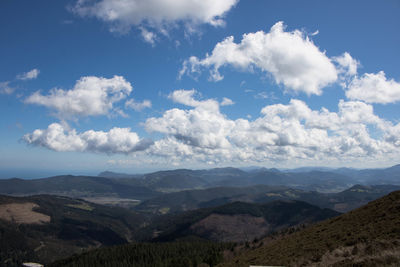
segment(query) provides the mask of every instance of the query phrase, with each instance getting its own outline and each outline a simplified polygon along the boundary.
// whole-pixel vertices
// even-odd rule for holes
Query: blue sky
[[[246,1],[240,0],[212,1],[122,0],[14,1],[0,1],[0,110],[1,114],[0,177],[36,177],[66,173],[94,174],[105,169],[127,172],[144,172],[158,169],[239,166],[291,167],[323,165],[327,166],[386,167],[400,162],[400,71],[398,64],[400,58],[399,1]]]

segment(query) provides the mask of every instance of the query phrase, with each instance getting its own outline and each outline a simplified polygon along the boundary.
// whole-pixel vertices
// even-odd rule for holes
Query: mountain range
[[[392,185],[380,185],[370,186],[356,185],[343,191],[336,193],[321,193],[314,191],[308,191],[281,186],[277,186],[258,185],[247,187],[219,187],[196,190],[188,190],[165,194],[146,200],[135,207],[135,210],[150,212],[156,214],[174,213],[201,208],[212,207],[238,201],[250,203],[264,203],[277,200],[291,200],[304,201],[322,208],[329,208],[341,212],[346,212],[356,208],[396,190],[400,190],[400,186]]]
[[[161,171],[145,174],[124,174],[109,172],[101,172],[98,177],[90,176],[75,176],[67,175],[38,179],[29,180],[16,178],[0,180],[0,194],[16,195],[49,194],[54,194],[78,197],[90,197],[104,195],[142,200],[152,198],[163,193],[175,192],[184,190],[220,187],[246,187],[256,185],[284,186],[296,189],[329,193],[342,191],[356,184],[369,185],[382,185],[387,184],[400,185],[400,164],[386,169],[367,169],[359,170],[346,168],[332,169],[311,168],[288,170],[268,169],[262,168],[245,171],[235,168],[220,168],[204,170],[196,170],[182,169],[166,171]]]
[[[185,241],[161,243],[147,243],[131,244],[107,248],[97,249],[53,263],[51,266],[96,266],[100,264],[110,266],[217,266],[221,267],[230,266],[313,266],[396,266],[400,260],[400,242],[399,238],[400,210],[400,191],[396,191],[345,214],[337,216],[309,226],[292,228],[270,235],[263,239],[258,239],[242,244],[220,244],[218,248],[214,243],[206,243],[199,241]],[[230,206],[240,210],[241,203],[235,203]],[[279,208],[284,202],[277,202],[271,206]],[[294,203],[297,211],[297,205],[305,205],[302,203]],[[260,212],[250,208],[251,212]],[[247,211],[249,207],[242,206]],[[278,217],[276,221],[282,219]]]
[[[377,202],[371,202],[396,190],[400,190],[400,164],[387,169],[354,169],[304,168],[289,170],[254,168],[243,170],[235,168],[223,168],[204,170],[191,170],[185,169],[162,171],[145,174],[125,174],[104,172],[96,176],[75,176],[67,175],[28,180],[16,178],[0,180],[0,264],[7,266],[20,266],[23,260],[36,261],[47,264],[86,250],[89,258],[92,249],[135,242],[135,247],[125,246],[126,250],[159,256],[154,250],[156,242],[167,242],[171,245],[160,245],[175,261],[180,249],[196,247],[202,254],[193,254],[193,263],[210,262],[214,264],[231,260],[221,258],[222,253],[236,258],[239,263],[252,264],[244,254],[271,244],[276,235],[279,240],[289,238],[287,232],[297,232],[301,228],[312,229],[314,223],[334,217],[343,218],[347,216],[366,233],[376,230],[365,228],[368,223],[374,227],[384,227],[376,224],[379,220],[372,212],[397,221],[396,217],[389,217],[389,213],[397,214],[396,193]],[[343,264],[335,255],[347,251],[352,245],[358,260],[365,261],[368,245],[380,251],[386,245],[395,250],[398,246],[385,234],[381,244],[362,236],[353,243],[340,242],[335,239],[346,241],[348,237],[343,237],[346,225],[335,225],[335,218],[325,228],[334,227],[329,233],[337,232],[340,236],[325,236],[327,244],[318,244],[322,249],[316,249],[316,258],[305,253],[305,265],[324,262],[329,258]],[[267,263],[280,264],[291,264],[293,259],[299,260],[294,252],[288,252],[281,262],[267,257]],[[373,210],[370,203],[379,203],[380,210]],[[317,234],[306,232],[305,236],[317,239]],[[388,220],[385,224],[398,234]],[[256,264],[264,264],[262,256]],[[393,199],[394,205],[390,204],[388,199]],[[253,245],[244,247],[243,242]],[[359,213],[363,208],[368,211]],[[207,258],[210,253],[215,256]],[[345,233],[352,236],[351,231]]]

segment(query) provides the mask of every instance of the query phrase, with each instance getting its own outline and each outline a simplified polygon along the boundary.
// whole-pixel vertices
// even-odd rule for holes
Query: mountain
[[[303,230],[278,238],[270,240],[264,240],[266,244],[261,243],[258,248],[244,250],[240,255],[219,266],[277,265],[292,266],[396,266],[400,261],[400,243],[399,239],[400,233],[400,190],[369,203],[362,207],[342,215],[309,227]]]
[[[332,172],[342,174],[352,178],[352,179],[357,181],[362,184],[366,185],[383,184],[389,184],[400,185],[400,164],[388,168],[374,169],[359,169],[345,168],[333,169]]]
[[[218,168],[206,170],[197,170],[181,169],[155,172],[142,175],[134,175],[105,172],[100,175],[110,178],[116,178],[121,183],[138,186],[139,185],[147,187],[153,190],[165,192],[172,192],[193,189],[201,189],[215,187],[240,187],[257,185],[284,186],[295,188],[325,192],[337,192],[356,184],[358,180],[339,172],[335,172],[330,169],[324,168],[309,168],[302,171],[280,171],[274,168],[270,169],[263,168],[253,169],[246,171],[240,169],[228,167],[229,168]]]
[[[328,194],[329,200],[329,207],[341,212],[346,212],[367,204],[369,202],[379,198],[392,192],[400,189],[400,185],[373,185],[369,186],[363,185],[357,185],[338,193],[332,194]]]
[[[205,170],[198,170],[180,169],[176,170],[162,171],[146,174],[142,177],[142,184],[155,190],[162,191],[168,191],[166,192],[185,190],[199,188],[208,188],[218,186],[218,182],[237,179],[241,180],[245,179],[249,174],[239,169],[228,167],[230,168],[217,168]]]
[[[237,201],[250,202],[254,202],[254,197],[269,192],[282,191],[290,189],[282,186],[278,187],[259,185],[260,186],[242,187],[217,187],[195,190],[185,190],[183,191],[165,194],[142,202],[142,203],[135,207],[136,210],[149,212],[156,214],[174,213],[206,207],[212,207]]]
[[[306,191],[316,191],[322,193],[333,193],[342,191],[356,184],[369,185],[382,185],[387,184],[400,185],[400,164],[386,169],[367,169],[361,170],[346,168],[335,169],[316,167],[281,171],[277,169],[258,168],[247,171],[231,167],[200,170],[181,169],[156,172],[136,175],[110,172],[108,171],[100,173],[98,177],[86,176],[74,176],[68,175],[29,180],[15,178],[11,179],[0,180],[0,194],[21,195],[26,195],[46,193],[82,197],[102,197],[106,196],[144,200],[151,198],[163,193],[176,192],[185,190],[202,189],[217,187],[247,187],[259,185],[278,186],[283,186]]]
[[[111,178],[140,178],[141,176],[142,175],[132,174],[120,173],[108,171],[105,171],[98,174],[98,177]]]
[[[145,240],[162,241],[171,241],[190,238],[203,239],[214,241],[233,242],[249,241],[288,227],[301,224],[307,224],[323,220],[341,214],[332,210],[320,208],[301,201],[274,201],[263,204],[256,204],[240,202],[236,202],[216,207],[200,209],[181,213],[162,216],[154,219],[153,223],[141,230],[143,237],[139,235],[139,237]]]
[[[53,194],[60,195],[64,195],[74,197],[112,196],[117,197],[137,199],[144,199],[153,197],[159,195],[160,193],[146,187],[139,185],[129,185],[120,183],[117,179],[111,179],[102,177],[80,176],[65,175],[39,179],[25,180],[16,178],[10,179],[0,179],[0,194],[15,195]]]
[[[202,209],[191,212],[187,212],[176,216],[164,216],[146,228],[150,238],[155,234],[153,241],[165,241],[163,242],[139,243],[92,250],[66,259],[55,262],[48,266],[163,266],[169,266],[173,267],[180,266],[214,266],[223,261],[226,251],[234,251],[236,244],[231,243],[211,242],[206,240],[225,241],[247,241],[286,227],[301,224],[308,224],[338,215],[338,213],[327,209],[321,209],[303,202],[295,201],[277,201],[272,203],[261,205],[237,202],[211,209]],[[164,242],[174,240],[175,242]]]
[[[0,196],[0,266],[21,266],[22,261],[37,261],[45,264],[64,257],[80,252],[84,249],[93,248],[105,245],[112,245],[123,244],[135,240],[134,232],[142,226],[147,219],[141,214],[117,207],[108,207],[76,199],[58,196],[46,195],[37,195],[28,197],[20,197]]]
[[[196,190],[188,190],[160,195],[160,196],[150,199],[144,201],[135,207],[135,210],[157,214],[174,213],[202,208],[213,207],[238,201],[252,203],[264,203],[279,200],[295,200],[304,201],[322,208],[329,208],[341,212],[346,212],[356,208],[396,190],[400,190],[400,186],[388,185],[367,186],[357,185],[338,193],[321,193],[314,191],[308,191],[281,186],[277,186],[257,185],[248,187],[219,187]]]

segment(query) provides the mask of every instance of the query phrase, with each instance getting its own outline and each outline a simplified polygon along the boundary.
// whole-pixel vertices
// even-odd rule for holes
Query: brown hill
[[[400,262],[400,191],[397,191],[355,210],[299,231],[271,241],[263,240],[266,244],[254,249],[247,249],[230,261],[218,266],[239,266],[260,265],[309,266],[395,266]]]

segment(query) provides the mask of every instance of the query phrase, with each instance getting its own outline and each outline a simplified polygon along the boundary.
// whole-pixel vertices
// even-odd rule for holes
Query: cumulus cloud
[[[9,81],[5,82],[0,82],[0,94],[4,94],[8,95],[12,94],[15,90],[15,88],[9,86]]]
[[[56,151],[70,151],[114,154],[118,153],[131,154],[138,158],[149,160],[149,162],[179,165],[190,163],[215,164],[240,164],[288,162],[334,162],[341,163],[395,159],[399,157],[400,137],[400,123],[396,124],[376,116],[372,105],[359,101],[340,101],[336,112],[327,109],[313,110],[302,100],[292,99],[288,104],[276,104],[268,105],[261,109],[259,116],[253,119],[249,118],[230,119],[220,111],[221,103],[213,99],[199,99],[198,94],[195,90],[178,90],[171,93],[169,97],[172,101],[185,105],[185,108],[175,108],[165,111],[161,116],[148,118],[144,124],[146,131],[161,134],[160,138],[154,142],[142,139],[128,128],[113,128],[107,132],[90,130],[80,133],[64,124],[53,123],[46,129],[38,129],[24,136],[23,140],[28,144],[44,147]]]
[[[349,76],[353,76],[357,74],[357,69],[360,64],[359,61],[358,61],[351,56],[347,51],[340,56],[336,57],[333,57],[333,61],[337,62],[339,66],[338,70],[339,72],[340,73]]]
[[[141,28],[152,28],[157,29],[161,33],[166,31],[166,29],[173,27],[180,23],[186,26],[186,30],[190,31],[199,24],[208,24],[214,26],[220,26],[224,24],[224,16],[231,8],[235,6],[238,0],[205,0],[201,1],[195,0],[132,0],[128,1],[124,0],[100,0],[96,1],[84,0],[78,0],[71,10],[80,16],[85,17],[94,17],[110,24],[110,31],[126,32],[133,26]],[[145,41],[154,41],[154,33],[152,35],[144,34]],[[146,30],[145,32],[150,33]]]
[[[228,147],[229,143],[226,136],[234,125],[231,121],[227,120],[224,115],[220,113],[218,102],[211,99],[200,101],[193,99],[193,95],[196,93],[195,90],[176,90],[169,97],[174,101],[195,108],[190,110],[173,109],[166,111],[161,118],[148,118],[145,124],[146,129],[150,132],[160,132],[174,137],[184,143],[193,146],[212,148]]]
[[[395,81],[394,79],[387,79],[385,74],[382,70],[376,74],[372,73],[366,73],[360,77],[355,77],[349,85],[345,95],[350,99],[362,100],[368,103],[378,103],[382,104],[393,103],[400,101],[400,83]]]
[[[133,99],[129,99],[129,100],[125,102],[125,106],[126,108],[130,108],[136,111],[141,111],[146,108],[151,108],[152,106],[152,105],[151,101],[147,100],[143,100],[142,102],[137,102]]]
[[[46,129],[38,129],[31,133],[23,136],[22,140],[28,144],[47,148],[51,150],[58,151],[91,152],[113,154],[127,154],[146,149],[153,144],[151,141],[144,139],[140,139],[136,132],[131,132],[130,128],[112,128],[109,132],[91,130],[79,133],[74,129],[69,129],[68,126],[57,123],[53,123]]]
[[[227,106],[236,104],[230,99],[225,97],[223,97],[223,99],[221,103],[219,104],[222,106]]]
[[[185,105],[194,107],[199,105],[202,103],[201,102],[194,99],[194,95],[198,92],[194,89],[189,90],[185,90],[181,89],[183,90],[176,90],[169,94],[168,98],[172,100],[176,103],[184,104]]]
[[[79,117],[105,115],[109,115],[111,111],[117,111],[113,108],[113,104],[127,97],[132,92],[132,85],[121,76],[115,76],[109,79],[101,77],[89,76],[80,78],[71,90],[65,90],[56,88],[51,90],[48,95],[44,95],[39,91],[37,91],[27,98],[26,98],[24,102],[30,104],[35,104],[47,107],[55,111],[55,115],[62,119],[67,119]]]
[[[211,54],[207,54],[203,60],[193,56],[183,62],[183,66],[179,73],[179,77],[185,74],[193,75],[200,73],[203,68],[210,68],[210,79],[214,81],[218,81],[224,78],[219,69],[224,66],[230,66],[243,71],[252,71],[255,67],[271,75],[277,84],[282,84],[287,90],[291,90],[297,92],[303,92],[309,95],[313,94],[320,95],[322,92],[322,88],[336,81],[338,77],[337,70],[331,61],[305,34],[298,30],[290,31],[292,32],[285,31],[285,25],[281,22],[277,22],[269,32],[260,31],[253,33],[244,34],[240,43],[235,43],[233,36],[228,37],[224,40],[215,46]]]
[[[19,74],[17,75],[17,79],[22,80],[29,80],[36,79],[38,76],[40,72],[38,69],[32,69],[32,70],[25,73]]]
[[[152,155],[169,158],[174,162],[193,160],[205,163],[260,162],[286,162],[302,160],[325,161],[346,161],[350,162],[369,159],[374,160],[381,158],[399,155],[398,150],[400,143],[400,124],[395,125],[375,115],[372,105],[358,101],[339,101],[337,112],[332,112],[324,108],[320,110],[312,110],[305,102],[293,99],[287,104],[277,104],[265,106],[261,111],[260,116],[253,120],[242,118],[235,120],[230,119],[220,112],[220,103],[212,99],[200,100],[193,99],[197,91],[191,90],[178,90],[171,94],[170,98],[177,102],[187,105],[189,109],[180,109],[176,108],[165,111],[161,117],[149,118],[144,125],[148,131],[161,133],[166,136],[158,141],[146,152]]]

